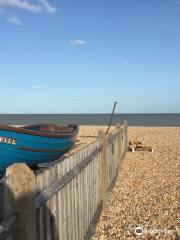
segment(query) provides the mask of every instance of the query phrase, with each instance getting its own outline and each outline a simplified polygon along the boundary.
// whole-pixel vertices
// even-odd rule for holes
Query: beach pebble
[[[172,127],[167,128],[165,127],[129,127],[128,132],[129,139],[133,140],[137,139],[145,144],[152,146],[153,154],[150,152],[142,152],[138,151],[133,154],[131,152],[127,152],[125,159],[122,164],[120,173],[116,184],[107,205],[107,211],[102,213],[94,235],[91,240],[100,239],[112,239],[123,240],[138,239],[138,236],[134,232],[136,227],[141,227],[144,231],[140,238],[145,240],[150,239],[152,240],[157,239],[169,240],[173,239],[178,240],[180,235],[177,225],[177,219],[179,219],[177,194],[178,190],[180,162],[180,149],[179,145],[180,139],[180,128]]]

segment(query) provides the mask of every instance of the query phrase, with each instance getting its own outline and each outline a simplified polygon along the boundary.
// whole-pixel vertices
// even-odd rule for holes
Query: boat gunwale
[[[1,124],[0,125],[0,130],[15,132],[23,134],[38,136],[46,137],[51,138],[71,138],[76,136],[79,130],[79,125],[77,124],[70,124],[62,126],[64,128],[73,127],[74,129],[74,131],[65,133],[51,132],[43,132],[34,130],[26,129],[24,128],[27,127],[35,127],[39,126],[48,125],[44,123],[41,124],[28,125],[21,127],[17,127]],[[56,126],[60,128],[62,127],[54,124]]]
[[[70,150],[70,148],[60,149],[40,149],[38,148],[34,149],[36,148],[31,148],[22,146],[18,146],[17,149],[20,150],[21,150],[29,152],[33,152],[48,153],[55,153],[59,152],[59,153],[61,152],[65,153]]]

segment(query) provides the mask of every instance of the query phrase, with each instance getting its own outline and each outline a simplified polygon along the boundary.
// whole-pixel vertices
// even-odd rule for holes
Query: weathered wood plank
[[[103,202],[103,207],[105,210],[106,206],[106,202],[108,195],[108,189],[107,191],[108,185],[108,169],[107,154],[107,150],[108,146],[107,141],[107,137],[105,133],[101,131],[99,133],[100,144],[102,144],[101,162],[100,165],[101,165],[100,170],[100,191],[101,199]]]
[[[88,226],[87,215],[87,206],[88,208],[87,203],[88,199],[87,198],[87,165],[86,168],[82,171],[84,171],[84,222],[85,228],[86,230]],[[88,154],[87,148],[84,155],[85,158],[87,156]]]
[[[85,234],[87,229],[86,226],[86,191],[85,187],[86,189],[85,182],[85,167],[82,172],[83,181],[82,182],[82,186],[83,192],[82,190],[83,198],[83,210],[84,208],[83,217],[83,237]],[[83,152],[82,157],[82,159],[86,157],[87,155],[86,148]],[[93,160],[92,161],[93,163]]]
[[[76,224],[75,214],[76,216],[75,207],[75,177],[72,181],[71,190],[71,206],[72,222],[72,240],[76,240],[76,229],[75,222]],[[71,164],[71,168],[72,170],[75,166],[74,156],[73,155]]]
[[[53,196],[56,193],[71,181],[74,177],[80,173],[81,177],[82,175],[82,171],[86,166],[88,164],[93,160],[95,156],[100,150],[101,149],[97,149],[89,156],[83,160],[75,167],[71,170],[67,172],[66,173],[66,174],[61,177],[56,181],[55,180],[52,184],[48,184],[44,190],[39,194],[37,195],[36,200],[36,207],[37,209]],[[68,161],[64,161],[65,163]],[[48,178],[49,180],[49,177]]]
[[[13,215],[5,220],[1,222],[0,223],[0,239],[3,240],[7,239],[9,236],[17,226],[17,215],[13,214],[15,215]]]
[[[3,204],[1,208],[2,215],[1,219],[2,217],[1,222],[2,220],[6,221],[6,219],[10,216],[12,216],[12,208],[13,194],[11,190],[11,182],[9,177],[6,173],[5,176],[3,178],[1,183],[2,183],[3,190],[2,203]],[[12,234],[9,234],[6,238],[6,240],[12,240],[13,238],[12,239]]]
[[[95,214],[92,220],[86,233],[84,237],[84,240],[90,240],[95,231],[95,228],[98,222],[102,209],[102,204],[103,206],[102,202],[101,202],[97,209]]]
[[[78,240],[78,177],[77,175],[74,179],[74,201],[75,207],[74,205],[75,209],[74,213],[75,221],[75,239]],[[74,157],[74,163],[76,167],[77,164],[77,160],[75,155]]]
[[[44,216],[44,208],[42,205],[37,211],[36,215],[37,223],[37,238],[38,240],[42,240],[46,239],[44,237],[44,224],[43,220]],[[36,192],[39,193],[43,190],[43,175],[44,174],[40,173],[36,176]]]
[[[57,195],[55,195],[49,200],[49,204],[50,220],[51,237],[53,239],[57,239],[58,235],[58,229],[57,231],[58,225],[58,216],[57,214],[58,210],[57,199]],[[49,180],[50,184],[58,179],[57,174],[57,170],[56,165],[52,165],[54,166],[50,167],[49,172]]]
[[[0,181],[0,222],[3,220],[4,216],[4,181],[2,178]]]
[[[62,204],[63,212],[63,231],[64,231],[63,235],[63,239],[66,240],[67,240],[67,236],[68,232],[66,231],[68,230],[67,227],[67,190],[66,186],[62,189],[63,195],[63,206]],[[67,173],[67,165],[65,160],[63,163],[63,175]]]
[[[6,197],[6,201],[7,200],[6,204],[11,204],[8,206],[8,213],[14,214],[12,213],[17,213],[18,217],[17,227],[14,230],[12,234],[13,239],[30,240],[36,240],[36,219],[35,198],[36,188],[35,177],[33,173],[29,167],[25,164],[21,164],[17,163],[19,164],[14,164],[8,167],[6,171],[6,175],[8,176],[8,180],[5,187],[7,189],[6,193],[8,198],[11,198],[10,203]],[[7,210],[6,213],[7,214]]]
[[[59,221],[58,232],[59,240],[63,240],[64,239],[63,236],[64,238],[64,233],[63,228],[64,230],[64,223],[63,225],[64,221],[63,214],[64,209],[63,204],[63,188],[60,192],[59,190],[57,194],[58,196],[58,209]],[[58,177],[59,179],[63,174],[63,162],[61,162],[61,163],[57,165]]]
[[[125,151],[127,151],[128,143],[128,124],[127,120],[124,121],[125,131]]]
[[[79,202],[78,200],[79,208],[79,228],[80,240],[82,239],[82,227],[83,229],[82,221],[82,213],[83,215],[82,208],[82,183],[81,185],[82,181],[82,173],[83,172],[79,173],[79,181],[78,183],[79,187],[78,191],[79,195]],[[79,163],[81,160],[81,156],[80,156],[81,154],[79,153],[78,159]]]
[[[92,197],[93,199],[92,204],[93,202],[92,207],[93,210],[92,213],[93,218],[96,210],[95,207],[96,209],[95,202],[95,191],[96,187],[95,182],[95,157],[92,163],[92,175],[93,183],[92,187],[93,191]]]
[[[50,216],[49,205],[49,201],[45,203],[44,206],[44,211],[43,209],[44,217],[43,215],[44,219],[44,236],[45,240],[49,240],[51,238],[50,223]],[[43,171],[43,178],[44,188],[48,187],[50,183],[49,182],[49,169],[45,169],[45,171]]]

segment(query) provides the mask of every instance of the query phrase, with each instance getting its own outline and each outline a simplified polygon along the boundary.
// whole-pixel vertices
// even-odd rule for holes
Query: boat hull
[[[31,166],[37,165],[39,163],[53,161],[59,158],[66,152],[74,145],[76,139],[76,135],[61,137],[60,138],[56,137],[52,137],[40,136],[4,130],[0,130],[0,171],[1,173],[10,165],[14,163],[25,163]]]

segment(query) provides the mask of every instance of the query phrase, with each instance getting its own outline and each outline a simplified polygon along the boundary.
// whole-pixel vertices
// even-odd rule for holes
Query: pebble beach
[[[133,141],[140,141],[145,145],[153,148],[153,152],[143,151],[127,152],[125,157],[121,164],[121,169],[112,193],[110,194],[106,209],[101,215],[94,234],[91,240],[133,240],[137,239],[150,240],[162,239],[163,240],[180,240],[180,234],[179,227],[180,216],[178,209],[178,197],[180,178],[180,127],[128,127],[128,140]],[[80,126],[75,146],[66,154],[68,156],[97,140],[99,130],[106,132],[108,126]],[[112,126],[110,132],[116,128]]]
[[[176,127],[128,127],[128,134],[129,140],[136,140],[140,141],[144,144],[153,148],[155,152],[144,152],[138,151],[134,153],[128,151],[124,160],[121,165],[120,173],[112,193],[107,204],[107,210],[102,213],[94,235],[91,240],[97,240],[126,239],[130,240],[137,239],[160,239],[169,240],[173,239],[178,240],[179,238],[178,221],[180,217],[178,211],[178,192],[180,171],[180,149],[179,145],[180,139],[180,128]],[[76,150],[95,140],[98,135],[98,131],[108,129],[104,126],[81,126],[78,137],[77,145],[72,151]],[[141,228],[138,236],[138,228]]]
[[[98,132],[101,131],[102,131],[106,132],[107,128],[107,126],[80,126],[79,129],[79,131],[76,142],[74,147],[64,155],[68,156],[80,150],[85,147],[89,144],[97,140],[98,136]],[[113,131],[115,128],[115,126],[112,126],[110,129],[110,131]]]

